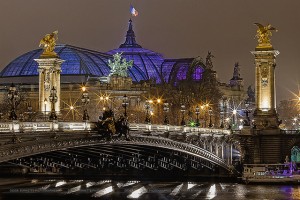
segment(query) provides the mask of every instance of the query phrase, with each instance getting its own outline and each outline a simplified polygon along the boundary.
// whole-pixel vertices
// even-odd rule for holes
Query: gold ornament
[[[278,31],[277,29],[273,27],[269,24],[265,26],[259,23],[253,23],[258,27],[256,37],[258,40],[258,46],[255,48],[262,49],[273,49],[272,46],[270,38],[272,36],[272,32],[270,31]]]
[[[58,31],[54,31],[54,32],[50,34],[46,34],[44,38],[40,40],[39,47],[42,47],[44,50],[41,56],[42,57],[57,57],[57,55],[54,51],[55,46],[58,39]]]

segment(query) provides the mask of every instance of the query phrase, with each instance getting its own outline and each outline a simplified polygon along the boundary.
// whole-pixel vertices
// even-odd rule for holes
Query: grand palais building
[[[152,112],[152,123],[162,123],[164,114],[169,111],[170,124],[178,124],[181,119],[181,114],[186,115],[186,121],[189,118],[195,118],[195,105],[190,105],[176,109],[172,107],[172,98],[163,94],[163,90],[158,89],[163,84],[170,84],[175,86],[179,82],[186,79],[190,67],[195,58],[184,58],[174,59],[166,58],[159,53],[144,48],[136,42],[132,21],[129,20],[128,30],[126,35],[125,42],[117,48],[104,53],[96,51],[65,44],[56,44],[55,51],[59,58],[65,61],[61,63],[60,86],[60,111],[59,116],[60,120],[82,120],[83,112],[82,87],[85,87],[88,94],[89,103],[85,104],[91,121],[96,121],[103,110],[109,108],[113,109],[115,115],[119,115],[124,112],[124,106],[125,104],[130,122],[144,123],[146,112]],[[39,81],[38,62],[34,59],[38,59],[44,50],[40,48],[28,52],[14,59],[1,71],[0,76],[1,120],[8,120],[10,106],[7,99],[8,90],[12,82],[19,91],[18,101],[20,101],[16,108],[16,112],[20,120],[20,114],[24,121],[27,116],[29,107],[31,114],[35,112],[36,118],[50,114],[45,109],[43,114],[40,109],[41,100],[39,100]],[[227,83],[222,83],[218,82],[218,87],[222,93],[219,105],[211,105],[215,111],[223,106],[226,99],[225,104],[229,104],[229,99],[234,99],[236,102],[245,100],[245,93],[243,85],[243,79],[240,77],[238,65],[236,65],[233,71],[233,78]],[[111,71],[109,64],[109,60],[113,60],[113,56],[117,53],[123,53],[120,55],[128,61],[133,61],[133,66],[128,69],[128,78],[124,79],[107,79]],[[205,67],[200,65],[193,69],[192,76],[196,84],[202,77]],[[200,120],[207,120],[207,115],[200,109]],[[220,122],[220,118],[214,112],[215,125],[219,126]],[[152,104],[147,108],[145,106],[150,99]],[[229,111],[220,109],[229,116]],[[125,94],[127,98],[124,105],[124,98]],[[198,102],[199,106],[206,102]],[[226,105],[228,110],[231,105]],[[44,101],[49,101],[46,97]]]

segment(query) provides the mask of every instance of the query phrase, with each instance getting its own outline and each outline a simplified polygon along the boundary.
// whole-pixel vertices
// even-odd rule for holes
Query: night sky
[[[215,57],[214,62],[214,67],[221,82],[228,82],[232,76],[234,63],[239,62],[241,66],[241,75],[245,80],[246,89],[249,85],[254,86],[254,59],[250,51],[254,51],[257,41],[254,37],[257,29],[252,23],[257,22],[264,24],[270,23],[280,31],[273,34],[272,41],[273,47],[281,52],[277,59],[276,76],[277,96],[278,100],[295,98],[292,93],[299,94],[300,74],[300,23],[300,0],[185,0],[57,0],[11,0],[7,1],[1,0],[0,5],[0,69],[4,68],[13,59],[31,50],[38,48],[39,41],[46,33],[50,33],[55,30],[59,31],[59,43],[63,43],[104,52],[118,47],[124,40],[130,16],[129,10],[130,2],[140,14],[136,17],[132,17],[137,42],[143,47],[163,54],[165,58],[206,57],[207,52],[211,50]]]

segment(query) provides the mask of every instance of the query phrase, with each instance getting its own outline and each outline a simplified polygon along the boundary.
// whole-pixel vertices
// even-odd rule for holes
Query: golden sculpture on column
[[[265,26],[259,23],[253,23],[258,27],[256,37],[258,40],[258,46],[255,48],[260,49],[273,49],[270,38],[272,36],[272,32],[270,31],[278,31],[277,29],[273,27],[269,24]]]
[[[53,33],[49,34],[47,34],[40,40],[39,47],[42,47],[44,50],[42,54],[41,53],[41,57],[57,57],[57,55],[54,51],[56,43],[56,42],[58,39],[58,31],[54,31]]]

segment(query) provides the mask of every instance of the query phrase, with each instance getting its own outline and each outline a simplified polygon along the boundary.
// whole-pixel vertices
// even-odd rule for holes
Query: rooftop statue
[[[42,47],[44,50],[42,54],[42,56],[56,56],[58,55],[54,52],[55,44],[56,46],[56,42],[58,39],[58,31],[54,31],[54,32],[50,34],[46,34],[43,39],[40,40],[39,47]]]
[[[111,69],[111,73],[109,74],[110,76],[115,75],[123,77],[127,77],[128,75],[127,71],[129,67],[132,67],[133,63],[133,61],[132,60],[128,62],[127,63],[126,59],[121,57],[122,53],[117,53],[113,55],[113,61],[109,60],[108,61],[108,65]]]
[[[213,56],[212,54],[209,50],[206,58],[206,66],[208,69],[212,69],[213,67],[212,57],[213,58],[214,58],[214,54]]]
[[[272,32],[270,31],[278,31],[277,29],[273,27],[269,24],[265,26],[259,23],[254,23],[258,28],[257,30],[256,37],[258,40],[258,44],[257,48],[272,48],[270,37],[272,36]]]

